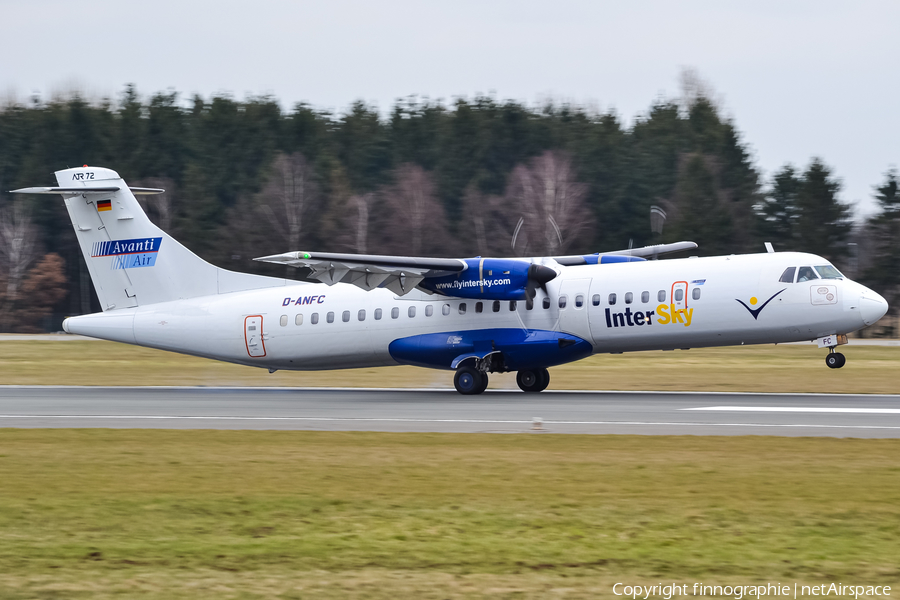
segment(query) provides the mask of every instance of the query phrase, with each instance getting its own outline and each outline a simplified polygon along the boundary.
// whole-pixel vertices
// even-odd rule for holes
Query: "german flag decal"
[[[111,200],[99,200],[96,205],[98,211],[111,211]]]

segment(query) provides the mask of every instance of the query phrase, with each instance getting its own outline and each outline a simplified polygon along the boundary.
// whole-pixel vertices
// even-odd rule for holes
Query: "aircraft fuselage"
[[[446,358],[465,353],[468,348],[530,347],[500,370],[548,366],[582,358],[587,354],[800,341],[856,331],[883,315],[877,295],[847,278],[780,282],[785,269],[829,264],[825,259],[806,253],[770,253],[555,268],[561,273],[547,285],[547,296],[539,290],[531,308],[523,301],[470,300],[416,292],[400,297],[385,288],[366,292],[350,284],[297,284],[158,303],[67,319],[66,331],[269,369],[313,370],[410,364],[450,369],[456,367]]]

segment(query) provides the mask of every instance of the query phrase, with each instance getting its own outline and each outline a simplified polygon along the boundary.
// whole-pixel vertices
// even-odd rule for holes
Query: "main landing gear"
[[[482,371],[474,366],[466,365],[457,368],[454,378],[454,386],[459,393],[465,395],[475,395],[483,393],[487,387],[489,378],[488,373]],[[516,379],[519,388],[525,392],[541,392],[549,386],[550,376],[547,368],[539,368],[518,371]]]
[[[834,348],[830,348],[830,351],[825,360],[826,364],[829,368],[836,369],[843,367],[846,363],[846,359],[844,355],[840,353],[834,351]]]
[[[521,390],[525,392],[540,392],[548,387],[550,379],[549,371],[545,368],[537,368],[539,369],[522,370],[517,373],[516,381]]]
[[[477,369],[471,366],[460,366],[456,371],[454,378],[454,386],[459,393],[465,395],[476,395],[484,392],[488,384],[488,374]]]

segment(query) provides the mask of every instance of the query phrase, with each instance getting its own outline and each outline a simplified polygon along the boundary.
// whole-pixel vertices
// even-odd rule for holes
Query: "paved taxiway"
[[[80,427],[199,429],[260,429],[283,430],[466,432],[534,432],[534,418],[542,419],[542,432],[563,433],[679,435],[753,435],[900,438],[900,396],[635,392],[547,392],[532,395],[514,391],[490,391],[480,396],[464,397],[451,390],[396,390],[162,387],[46,387],[0,386],[0,427]]]

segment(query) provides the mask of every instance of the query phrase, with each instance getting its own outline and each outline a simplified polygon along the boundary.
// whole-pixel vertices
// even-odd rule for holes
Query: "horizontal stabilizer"
[[[119,191],[121,187],[113,187],[106,186],[102,187],[38,187],[24,188],[10,191],[10,193],[27,194],[59,194],[82,193],[110,193]]]
[[[25,194],[60,194],[111,193],[119,191],[121,187],[113,187],[105,186],[103,187],[37,187],[23,188],[10,191],[10,193]],[[128,189],[135,195],[152,195],[164,193],[165,190],[156,188],[129,187]]]

